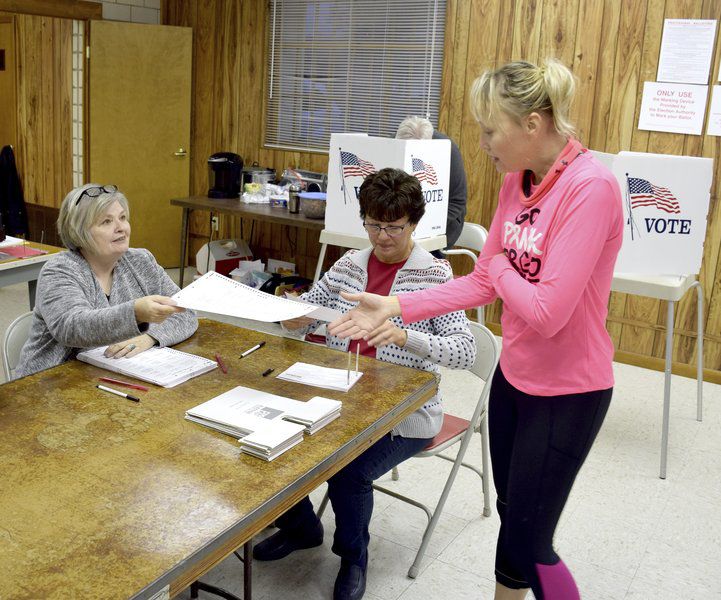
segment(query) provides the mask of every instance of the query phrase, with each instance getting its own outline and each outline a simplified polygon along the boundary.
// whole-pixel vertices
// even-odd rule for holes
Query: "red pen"
[[[215,357],[216,361],[224,374],[227,374],[228,370],[221,356],[217,353],[216,352]]]
[[[141,385],[105,377],[100,377],[99,380],[105,382],[114,384],[130,388],[143,391],[149,391],[148,387]]]

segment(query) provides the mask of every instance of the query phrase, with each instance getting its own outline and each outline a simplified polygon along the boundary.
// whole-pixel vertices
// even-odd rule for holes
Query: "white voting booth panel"
[[[696,277],[701,267],[713,171],[713,159],[625,152],[616,155],[594,152],[597,158],[607,165],[614,174],[620,186],[624,207],[624,241],[616,264],[612,287],[613,291],[645,296],[667,301],[666,341],[664,393],[660,467],[660,477],[665,478],[667,465],[674,316],[674,305],[694,286],[697,292],[697,421],[702,419],[703,344],[703,291]]]
[[[413,237],[418,244],[428,250],[444,249],[446,243],[445,232],[447,219],[451,145],[449,140],[400,140],[345,133],[332,135],[329,150],[329,164],[325,226],[320,238],[321,248],[314,279],[319,280],[326,249],[328,244],[351,248],[364,248],[369,246],[367,233],[362,225],[358,196],[360,187],[367,175],[389,167],[403,170],[419,179],[426,204],[425,213],[415,230]]]

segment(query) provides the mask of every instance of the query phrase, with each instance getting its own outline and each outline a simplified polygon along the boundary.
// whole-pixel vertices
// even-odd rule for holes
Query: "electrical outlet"
[[[219,227],[219,220],[218,216],[212,216],[211,219],[212,230],[214,231],[218,231]]]

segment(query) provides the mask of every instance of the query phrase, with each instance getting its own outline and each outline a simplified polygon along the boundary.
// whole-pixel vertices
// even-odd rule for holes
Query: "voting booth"
[[[703,345],[704,328],[703,290],[697,278],[702,262],[713,171],[713,159],[625,152],[615,155],[593,152],[597,157],[611,169],[620,186],[624,213],[624,239],[615,267],[612,285],[612,291],[643,296],[666,301],[664,390],[659,477],[665,480],[668,451],[674,323],[674,306],[694,287],[697,295],[697,420],[702,421]]]
[[[624,239],[615,267],[616,272],[656,275],[675,275],[682,276],[699,273],[702,261],[713,172],[713,159],[705,158],[626,152],[615,155],[593,152],[612,171],[620,186],[624,213]]]
[[[426,211],[414,233],[414,240],[445,235],[447,214],[450,166],[450,140],[400,140],[354,134],[332,134],[329,151],[329,164],[325,229],[330,232],[368,239],[359,215],[358,192],[366,176],[387,167],[401,169],[419,179],[426,203]]]

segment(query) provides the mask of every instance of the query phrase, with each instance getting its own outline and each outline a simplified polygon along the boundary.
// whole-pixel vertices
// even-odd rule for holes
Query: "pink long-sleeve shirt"
[[[499,296],[503,302],[502,323],[503,342],[500,362],[504,375],[513,386],[528,394],[546,396],[579,393],[610,388],[614,382],[612,369],[613,345],[605,326],[613,269],[623,236],[623,217],[620,188],[613,175],[587,151],[571,162],[541,199],[530,208],[521,202],[522,172],[507,174],[501,188],[498,207],[485,244],[473,273],[433,288],[399,296],[403,320],[409,323],[435,315],[489,303]]]

